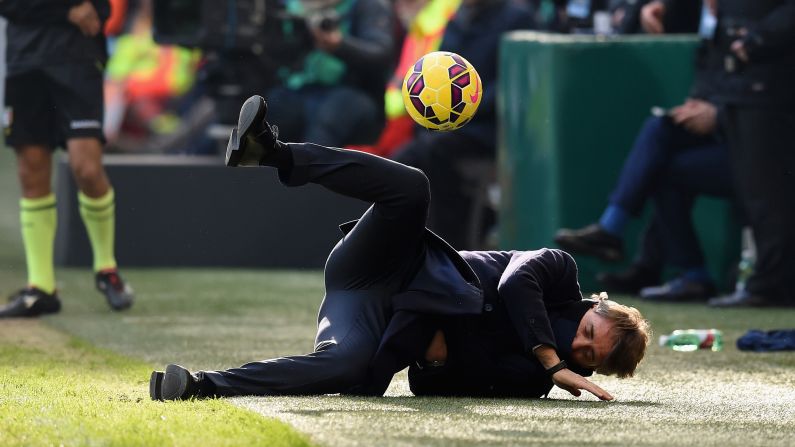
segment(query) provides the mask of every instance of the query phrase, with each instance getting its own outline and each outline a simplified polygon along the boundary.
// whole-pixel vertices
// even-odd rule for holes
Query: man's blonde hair
[[[597,299],[598,303],[594,309],[595,313],[611,321],[613,328],[611,332],[615,340],[614,347],[596,371],[605,375],[615,375],[620,378],[633,377],[636,368],[643,358],[651,336],[651,330],[649,322],[645,320],[639,311],[633,307],[622,305],[614,301],[609,300],[606,292],[602,292],[598,295],[594,294],[592,298]]]

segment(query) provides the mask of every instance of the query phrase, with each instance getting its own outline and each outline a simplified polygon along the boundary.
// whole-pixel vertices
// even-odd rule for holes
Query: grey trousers
[[[373,203],[356,225],[331,251],[325,267],[325,296],[320,307],[314,353],[252,362],[233,369],[203,372],[204,379],[213,382],[218,396],[245,395],[297,395],[343,393],[362,384],[367,380],[369,364],[378,347],[391,315],[390,298],[408,283],[422,260],[424,231],[430,198],[428,179],[421,171],[383,158],[359,152],[304,143],[286,145],[292,153],[293,166],[279,168],[280,180],[289,187],[311,183],[319,184],[334,192]]]

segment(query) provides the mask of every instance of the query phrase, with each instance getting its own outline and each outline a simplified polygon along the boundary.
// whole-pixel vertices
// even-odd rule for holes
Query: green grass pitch
[[[322,296],[321,273],[216,269],[127,269],[123,272],[136,289],[139,300],[129,313],[111,313],[93,286],[91,272],[80,269],[58,269],[59,286],[64,302],[63,313],[37,322],[0,323],[0,445],[302,445],[308,441],[320,445],[478,446],[483,445],[746,445],[789,446],[795,438],[795,352],[759,354],[738,352],[732,343],[748,328],[771,329],[793,327],[795,310],[711,310],[699,305],[652,305],[618,297],[619,301],[638,306],[652,323],[656,336],[677,328],[722,328],[727,344],[722,352],[677,353],[652,345],[635,378],[624,381],[595,375],[594,380],[618,399],[607,404],[586,396],[578,399],[556,389],[547,400],[438,399],[409,397],[405,374],[399,374],[384,399],[335,396],[245,398],[169,403],[148,401],[148,371],[170,362],[206,369],[235,366],[251,360],[311,350],[317,307]],[[0,153],[0,219],[0,294],[6,295],[19,287],[24,279],[16,211],[16,190],[10,153]],[[276,418],[293,426],[295,432],[266,417]]]

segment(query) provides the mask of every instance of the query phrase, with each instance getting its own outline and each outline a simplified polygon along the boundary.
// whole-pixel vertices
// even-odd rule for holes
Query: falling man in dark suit
[[[425,227],[430,197],[428,180],[420,170],[369,154],[306,143],[296,144],[279,142],[277,129],[266,122],[266,100],[256,95],[244,103],[237,126],[230,137],[226,158],[227,166],[269,166],[277,168],[280,180],[288,187],[316,183],[332,191],[373,203],[358,221],[341,226],[344,236],[330,253],[325,270],[325,297],[320,307],[314,353],[257,361],[229,370],[191,372],[179,365],[169,364],[164,372],[154,371],[149,382],[151,399],[171,400],[213,396],[342,394],[383,395],[395,373],[409,366],[410,386],[415,395],[434,395],[541,397],[548,394],[554,384],[579,397],[583,389],[603,400],[613,400],[613,396],[584,377],[596,372],[631,377],[644,355],[649,336],[648,324],[637,310],[605,299],[583,300],[578,283],[576,262],[561,250],[458,252]]]

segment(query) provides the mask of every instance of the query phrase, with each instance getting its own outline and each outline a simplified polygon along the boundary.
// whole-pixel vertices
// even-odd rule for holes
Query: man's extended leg
[[[696,135],[675,124],[667,117],[654,117],[647,120],[639,133],[631,150],[626,159],[608,204],[598,222],[578,230],[560,229],[555,237],[555,242],[567,251],[577,254],[592,255],[608,261],[620,261],[623,257],[623,231],[631,217],[639,214],[650,195],[657,187],[672,159],[680,153],[694,147],[714,143],[714,137]]]

